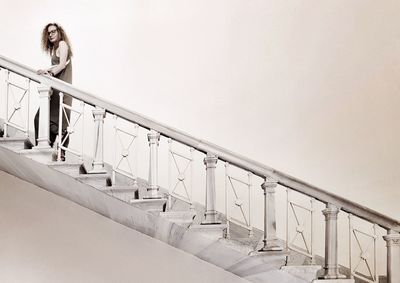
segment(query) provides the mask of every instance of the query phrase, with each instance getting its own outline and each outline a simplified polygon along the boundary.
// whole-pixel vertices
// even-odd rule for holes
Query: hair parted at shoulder
[[[56,27],[59,34],[59,37],[60,41],[65,41],[68,46],[68,58],[71,58],[73,54],[72,52],[72,48],[68,37],[66,33],[62,27],[59,24],[55,23],[48,23],[43,29],[42,34],[41,43],[43,51],[50,54],[51,55],[54,50],[54,44],[50,42],[49,38],[48,29],[51,25]]]

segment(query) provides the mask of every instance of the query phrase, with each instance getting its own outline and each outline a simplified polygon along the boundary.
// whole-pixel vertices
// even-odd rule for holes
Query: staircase
[[[6,108],[0,139],[0,169],[96,212],[117,222],[157,239],[235,274],[251,282],[386,282],[400,282],[400,226],[398,221],[347,200],[208,142],[194,137],[87,93],[54,78],[38,75],[31,69],[7,58],[0,57],[0,65],[6,77]],[[66,92],[82,105],[74,109],[78,118],[84,115],[83,105],[92,106],[94,135],[92,152],[77,151],[63,146],[63,141],[58,141],[58,148],[50,148],[48,141],[48,104],[51,88],[61,90],[61,100]],[[23,109],[24,101],[32,85],[36,85],[40,96],[40,122],[38,146],[34,146],[29,122],[17,124],[13,118],[18,111],[29,113],[29,100]],[[121,161],[132,155],[131,146],[138,137],[138,127],[147,130],[148,148],[140,149],[148,153],[148,179],[140,178],[133,166],[121,167]],[[121,147],[114,164],[107,164],[104,160],[104,145],[108,134],[104,129],[105,115],[112,115],[115,140],[123,134],[129,142]],[[176,167],[177,173],[170,186],[164,188],[159,185],[159,152],[160,136],[167,138],[169,164]],[[338,215],[340,211],[349,215],[349,266],[340,266],[338,260]],[[188,168],[196,168],[194,154],[202,155],[205,168],[205,202],[201,203],[194,198],[192,190],[195,186],[187,184],[189,178],[193,183],[193,174],[188,178]],[[286,214],[286,240],[277,237],[277,221],[275,209],[278,205],[275,200],[276,189],[287,189]],[[261,180],[263,212],[258,218],[262,219],[263,229],[254,227],[254,210],[251,204],[254,180]],[[223,163],[225,168],[225,212],[218,211],[216,177],[217,164]],[[325,229],[318,237],[324,238],[323,254],[317,255],[314,234],[320,225],[314,223],[317,203],[325,207],[320,214],[325,217]],[[379,274],[377,270],[377,240],[387,242],[386,275]],[[374,228],[374,234],[364,233],[353,219],[367,220]],[[360,232],[371,238],[375,249],[370,256],[370,247],[363,247],[358,240]],[[25,91],[12,106],[9,89],[16,85]],[[298,208],[312,219],[310,227],[305,227],[299,220]],[[292,196],[292,191],[311,200],[310,205],[305,205]],[[119,119],[134,125],[135,131],[129,132],[118,124]],[[71,140],[79,138],[75,125],[68,121]],[[28,86],[13,82],[11,73],[27,82]],[[189,149],[189,154],[184,154],[173,147],[174,143]],[[183,185],[184,193],[176,194],[174,183]],[[374,261],[373,267],[366,271],[361,269],[359,261],[369,266]],[[383,238],[377,239],[377,228],[387,232]],[[185,169],[179,168],[178,157],[186,161]],[[61,149],[66,149],[66,161],[60,161]],[[290,214],[295,221],[295,228],[289,225]],[[297,241],[290,236],[290,229],[293,235],[303,240]],[[237,170],[244,172],[240,178],[235,175]],[[67,106],[60,104],[61,112]],[[239,182],[243,193],[238,190]],[[118,141],[112,145],[117,148]],[[358,247],[362,253],[356,253]]]

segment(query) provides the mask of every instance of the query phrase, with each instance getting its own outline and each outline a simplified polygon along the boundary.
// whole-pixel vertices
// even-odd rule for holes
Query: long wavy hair
[[[55,50],[54,51],[55,45],[49,41],[48,27],[53,26],[57,29],[59,36],[59,41],[65,41],[69,48],[68,49],[68,58],[71,58],[73,54],[72,51],[71,45],[68,37],[66,33],[62,27],[59,24],[55,23],[48,23],[43,29],[42,34],[41,43],[43,51],[47,53],[51,56]]]

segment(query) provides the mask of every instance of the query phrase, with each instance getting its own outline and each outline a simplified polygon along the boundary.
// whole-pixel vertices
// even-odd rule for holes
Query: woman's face
[[[59,37],[59,33],[57,27],[53,25],[50,25],[47,30],[48,34],[49,41],[52,43],[54,43],[58,41]]]

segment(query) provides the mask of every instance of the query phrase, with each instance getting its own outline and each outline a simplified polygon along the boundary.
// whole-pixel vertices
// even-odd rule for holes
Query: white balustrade
[[[149,199],[157,198],[161,198],[163,197],[159,194],[158,177],[158,149],[160,137],[159,133],[153,130],[152,130],[148,133],[149,151],[149,174],[147,190],[148,194],[145,198],[151,198]]]
[[[263,190],[264,196],[264,235],[263,240],[264,246],[258,251],[262,252],[273,251],[282,251],[284,247],[282,247],[276,243],[277,238],[276,235],[276,228],[275,205],[275,189],[277,186],[277,181],[270,177],[266,177],[262,185],[261,186]]]
[[[9,91],[8,83],[10,75],[10,74],[9,70],[5,69],[4,71],[5,81],[4,86],[5,100],[6,100],[4,104],[5,108],[5,115],[7,121],[8,113],[8,103],[9,105],[8,98],[8,89]],[[6,122],[4,125],[4,137],[7,137],[8,135],[8,127]]]
[[[387,283],[396,283],[400,282],[400,234],[392,230],[388,230],[388,231],[387,235],[383,237],[386,242],[387,248]]]
[[[290,207],[296,222],[296,236],[303,238],[304,248],[304,254],[314,259],[314,249],[313,245],[314,231],[314,198],[326,204],[323,214],[325,218],[325,263],[319,278],[324,280],[345,278],[339,273],[338,258],[338,244],[337,217],[341,207],[345,211],[372,222],[384,228],[388,230],[388,234],[383,237],[387,244],[387,283],[400,283],[400,246],[399,221],[382,215],[369,209],[304,182],[252,160],[238,155],[204,140],[196,138],[185,133],[171,128],[141,115],[127,110],[112,103],[107,102],[67,84],[46,76],[38,76],[34,70],[0,56],[0,67],[7,68],[5,73],[6,109],[6,124],[3,131],[6,137],[11,119],[21,108],[22,99],[15,100],[13,113],[9,114],[9,86],[10,70],[28,78],[40,83],[38,88],[40,109],[40,116],[37,143],[37,148],[49,148],[49,103],[51,88],[60,91],[60,124],[66,109],[74,111],[62,102],[62,91],[85,103],[98,106],[93,112],[95,127],[93,170],[88,173],[105,173],[103,157],[103,126],[106,110],[129,122],[136,123],[151,130],[148,135],[150,160],[149,164],[148,193],[147,198],[160,198],[158,179],[158,147],[161,134],[189,147],[191,152],[191,157],[186,159],[192,167],[194,149],[208,153],[204,160],[206,171],[205,218],[202,224],[220,224],[216,208],[216,168],[218,160],[217,156],[227,164],[226,177],[226,196],[228,192],[228,184],[235,198],[236,207],[240,209],[244,220],[242,224],[251,230],[250,198],[251,176],[249,172],[249,182],[241,182],[249,187],[249,209],[246,214],[243,205],[243,201],[239,196],[232,181],[239,181],[229,174],[229,163],[261,177],[270,176],[266,178],[262,186],[264,193],[264,234],[263,239],[264,245],[260,251],[277,251],[282,249],[276,242],[275,197],[275,189],[278,183],[283,186],[312,197],[310,208],[298,205],[291,201],[288,195],[287,206],[287,241],[288,248],[295,249],[290,243],[288,219]],[[352,241],[357,241],[358,234],[363,233],[353,227],[350,220],[350,269],[354,278],[359,271],[357,267],[360,261],[369,266],[368,255],[369,249],[356,243],[361,251],[358,260],[354,266],[351,256],[351,252],[354,247]],[[184,189],[183,198],[193,205],[192,192],[186,185],[188,166],[183,169],[177,166],[178,176],[178,182],[173,186],[170,179],[170,187],[174,194],[178,183],[183,183]],[[297,216],[295,208],[303,210],[311,215],[311,238],[310,242],[305,236],[305,225]],[[377,234],[369,235],[374,247],[374,265],[366,276],[372,278],[371,282],[376,282],[378,278],[376,267],[376,246]],[[71,150],[63,146],[62,124],[59,125],[59,159],[61,150]],[[170,149],[171,164],[177,165],[176,159],[179,155]],[[129,155],[130,146],[122,148],[122,160]],[[66,135],[71,135],[74,129],[67,117],[69,125]],[[130,177],[137,178],[135,170],[129,166]],[[114,163],[114,179],[121,160]],[[226,207],[226,213],[228,220],[232,221],[229,212]],[[123,132],[115,126],[116,135]],[[25,94],[29,98],[29,84]],[[133,134],[131,145],[137,134]],[[25,131],[29,130],[28,123]]]
[[[87,173],[92,174],[97,174],[106,173],[104,166],[103,152],[104,150],[104,141],[103,130],[105,114],[105,109],[96,106],[92,112],[94,119],[94,147],[93,154],[92,169]]]
[[[50,128],[49,130],[50,122],[50,102],[51,88],[46,85],[38,85],[39,99],[39,124],[37,144],[36,148],[41,149],[50,148]]]
[[[319,279],[342,279],[346,277],[339,273],[338,256],[338,235],[337,224],[338,214],[341,210],[333,204],[327,203],[326,208],[322,211],[325,218],[325,263],[320,276],[319,275]]]
[[[206,166],[206,189],[205,212],[205,219],[200,223],[204,225],[221,224],[221,221],[217,220],[216,201],[216,192],[215,175],[216,165],[218,160],[217,156],[212,154],[208,153],[204,159],[204,163]]]

